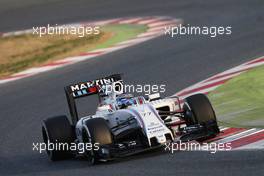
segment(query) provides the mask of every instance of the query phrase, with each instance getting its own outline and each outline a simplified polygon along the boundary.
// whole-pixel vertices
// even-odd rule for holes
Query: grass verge
[[[120,42],[127,40],[136,36],[141,33],[146,31],[147,27],[143,25],[137,25],[124,24],[120,25],[108,25],[101,27],[101,31],[99,35],[91,35],[79,38],[77,35],[47,35],[40,37],[36,35],[28,34],[0,38],[0,78],[2,78],[24,70],[28,68],[42,65],[50,62],[56,60],[63,59],[63,58],[77,55],[81,53],[101,48],[105,48]]]
[[[261,66],[254,69],[244,73],[232,79],[209,94],[209,98],[214,106],[216,113],[221,124],[226,126],[241,127],[255,127],[264,128],[264,66]]]

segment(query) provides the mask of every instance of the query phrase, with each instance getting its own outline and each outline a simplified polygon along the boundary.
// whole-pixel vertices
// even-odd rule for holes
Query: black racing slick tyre
[[[86,143],[91,143],[93,147],[92,149],[86,152],[87,154],[88,159],[90,160],[91,164],[95,164],[99,163],[100,157],[100,153],[99,151],[100,147],[108,145],[111,145],[113,142],[112,135],[109,127],[105,119],[101,118],[94,118],[87,120],[85,123],[85,129],[83,129],[83,142]]]
[[[196,140],[198,141],[202,141],[215,137],[219,132],[219,126],[218,128],[215,112],[209,100],[206,95],[202,94],[196,94],[191,96],[190,96],[185,99],[185,102],[183,107],[185,112],[185,119],[187,126],[200,125],[204,126],[204,136]]]
[[[209,121],[216,121],[216,116],[212,106],[209,100],[206,95],[202,94],[197,94],[190,96],[185,99],[184,108],[185,111],[187,116],[187,120],[186,118],[187,123],[191,125],[196,124],[200,124],[205,123]]]
[[[67,117],[68,116],[56,116],[47,119],[43,121],[42,126],[42,132],[43,140],[46,145],[46,150],[49,157],[52,161],[54,161],[73,158],[74,156],[73,152],[70,151],[70,144],[73,143],[76,137],[75,136],[74,128],[71,125]],[[61,148],[57,146],[59,146],[64,146]],[[47,146],[51,146],[50,148]]]

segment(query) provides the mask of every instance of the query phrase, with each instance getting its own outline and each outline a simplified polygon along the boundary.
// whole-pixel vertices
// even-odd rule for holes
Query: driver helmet
[[[137,104],[137,103],[131,94],[123,94],[119,95],[116,99],[117,103],[117,105],[120,109],[127,108],[129,106],[131,106]]]

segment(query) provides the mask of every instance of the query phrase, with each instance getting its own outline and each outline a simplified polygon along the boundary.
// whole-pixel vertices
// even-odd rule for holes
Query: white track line
[[[231,127],[219,127],[220,131],[224,131],[230,128]]]
[[[264,129],[256,129],[256,131],[252,133],[248,134],[247,134],[236,139],[237,140],[247,137],[248,137],[255,134],[260,133],[264,131]],[[254,127],[253,129],[255,129]]]
[[[146,25],[151,23],[154,22],[161,20],[163,19],[161,18],[155,18],[151,19],[143,20],[137,23],[140,24]]]
[[[217,141],[217,143],[226,143],[231,142],[244,137],[255,134],[255,133],[261,131],[255,128],[251,128],[253,129],[249,129],[245,131],[229,136],[223,139]]]
[[[263,149],[264,147],[264,139],[250,144],[248,144],[234,149],[235,150],[246,150],[259,149]]]
[[[126,20],[124,20],[118,23],[121,24],[126,24],[133,23],[139,20],[140,20],[144,19],[141,17],[139,18],[134,18]]]
[[[205,94],[212,91],[213,90],[214,90],[221,85],[217,85],[209,88],[208,88],[196,91],[185,94],[181,96],[180,95],[180,99],[183,99],[191,95],[199,93],[204,93]]]

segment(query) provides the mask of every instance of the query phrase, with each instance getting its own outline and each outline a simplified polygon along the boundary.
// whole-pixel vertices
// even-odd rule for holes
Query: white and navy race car
[[[117,74],[91,81],[83,82],[67,86],[65,90],[71,116],[70,120],[65,116],[59,116],[48,118],[43,121],[42,128],[43,139],[46,144],[50,143],[67,145],[78,144],[90,144],[92,147],[82,152],[78,152],[78,147],[75,151],[68,147],[59,150],[55,148],[46,151],[52,161],[75,157],[80,155],[87,158],[92,164],[134,154],[143,151],[160,147],[175,140],[183,142],[194,140],[202,141],[216,136],[219,132],[215,113],[207,97],[203,94],[197,94],[186,98],[182,101],[177,97],[160,98],[158,94],[151,95],[147,97],[142,96],[134,97],[133,95],[124,93],[117,93],[117,91],[106,91],[105,85],[112,84],[116,82],[122,82],[121,74]],[[99,104],[95,114],[82,117],[78,116],[75,100],[79,98],[87,96],[97,94],[99,98]]]

